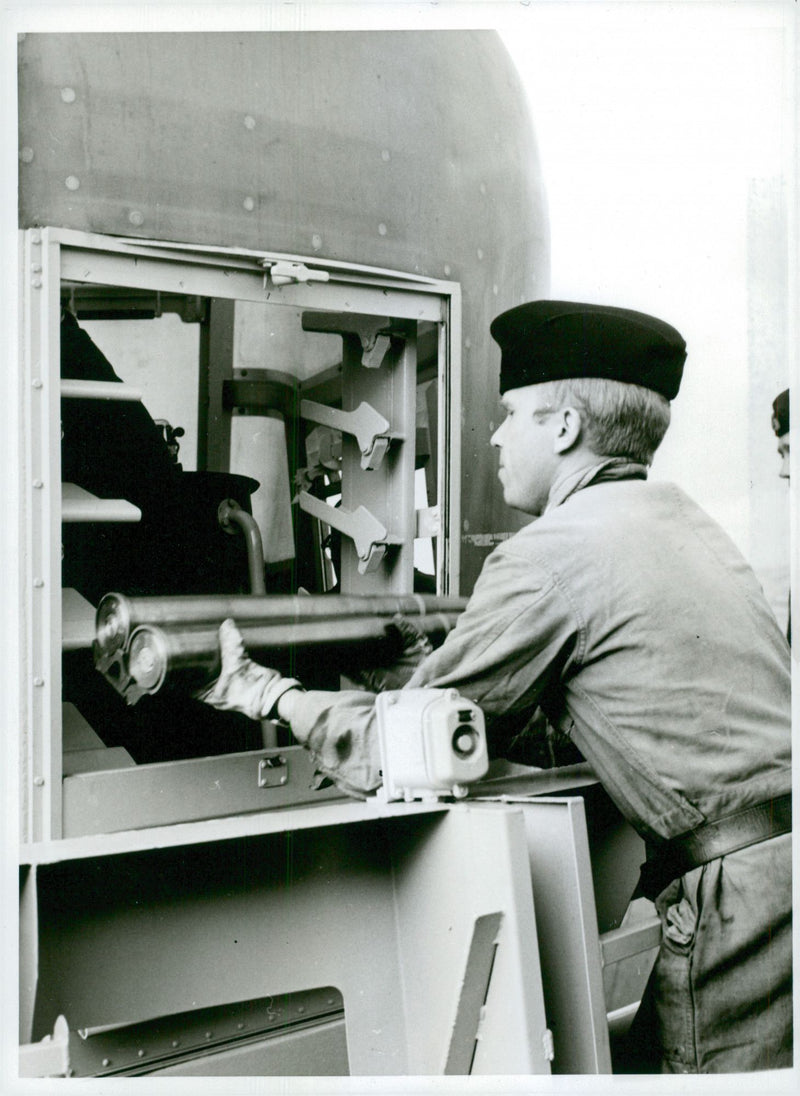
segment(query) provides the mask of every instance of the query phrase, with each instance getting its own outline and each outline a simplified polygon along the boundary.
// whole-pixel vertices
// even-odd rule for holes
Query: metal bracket
[[[52,1036],[48,1033],[40,1042],[21,1045],[19,1049],[19,1077],[24,1078],[65,1077],[70,1076],[69,1040],[69,1028],[64,1015],[59,1015],[56,1019]]]
[[[267,788],[283,786],[287,784],[289,776],[289,769],[287,760],[281,755],[275,755],[260,759],[258,765],[258,788]]]
[[[373,369],[381,366],[391,345],[392,338],[407,338],[409,331],[407,323],[386,317],[333,313],[303,312],[302,317],[302,330],[336,334],[358,339],[361,347],[360,363],[363,367]]]
[[[441,530],[440,511],[438,506],[417,509],[416,514],[416,524],[415,537],[421,539],[435,537],[439,537]]]
[[[353,540],[359,560],[358,571],[362,574],[373,572],[380,566],[389,545],[402,543],[401,539],[391,535],[377,518],[363,506],[359,506],[355,511],[344,510],[340,507],[335,508],[305,491],[301,491],[297,497],[301,509],[329,525]]]
[[[402,440],[402,436],[391,432],[389,422],[370,403],[362,402],[355,411],[345,411],[308,400],[302,400],[300,407],[301,417],[319,424],[343,431],[355,438],[361,452],[361,467],[366,470],[375,470],[380,466],[391,442],[397,440]]]
[[[329,271],[309,269],[303,262],[271,260],[266,259],[261,264],[265,271],[265,289],[269,278],[273,286],[278,286],[301,283],[307,283],[312,281],[329,282],[330,276]]]

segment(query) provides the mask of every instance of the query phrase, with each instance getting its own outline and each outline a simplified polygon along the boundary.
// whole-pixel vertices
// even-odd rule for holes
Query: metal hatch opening
[[[63,780],[63,835],[105,831],[261,809],[266,802],[244,754],[273,765],[263,751],[291,746],[284,736],[235,714],[215,712],[191,698],[198,684],[212,672],[212,642],[194,659],[197,637],[169,624],[162,676],[151,646],[132,664],[95,667],[97,606],[110,592],[131,599],[248,597],[375,598],[376,613],[352,615],[342,600],[316,624],[298,632],[296,614],[280,617],[257,652],[314,688],[330,688],[393,652],[380,629],[391,618],[386,597],[446,597],[458,584],[457,444],[457,285],[334,263],[329,271],[293,258],[117,240],[62,229],[25,232],[25,262],[40,267],[43,249],[52,259],[26,300],[25,321],[30,328],[28,369],[60,381],[33,397],[30,466],[49,466],[32,512],[31,539],[41,544],[43,526],[62,544],[47,591],[61,588],[60,605],[34,593],[32,620],[41,619],[40,636],[60,635],[58,676],[33,701],[40,711],[31,748],[59,759]],[[185,767],[169,774],[171,808],[164,810],[165,765],[215,760],[231,766],[230,800],[206,809],[197,801],[183,814],[181,788],[199,774]],[[143,806],[118,819],[119,802],[142,804],[159,798],[156,815]],[[303,769],[303,797],[326,791]],[[55,420],[60,425],[60,447],[47,440]]]

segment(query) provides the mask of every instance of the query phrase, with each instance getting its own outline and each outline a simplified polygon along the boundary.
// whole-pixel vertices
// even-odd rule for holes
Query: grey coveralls
[[[485,710],[490,748],[493,719],[541,706],[551,723],[572,738],[626,818],[651,846],[790,791],[790,650],[750,568],[724,532],[675,485],[647,482],[644,466],[606,459],[579,477],[555,484],[545,513],[499,546],[487,560],[465,612],[442,646],[419,665],[408,686],[455,687]],[[656,900],[663,924],[662,943],[650,987],[660,1068],[672,1072],[726,1072],[791,1065],[791,837],[786,834],[696,867],[668,886]],[[355,790],[370,790],[380,783],[372,694],[348,690],[338,694],[307,692],[291,725],[295,736],[312,750],[321,769]]]

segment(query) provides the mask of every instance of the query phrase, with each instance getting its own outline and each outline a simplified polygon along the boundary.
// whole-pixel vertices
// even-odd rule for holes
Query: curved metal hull
[[[544,195],[533,131],[521,85],[508,55],[494,31],[298,32],[294,33],[27,35],[20,46],[20,226],[49,224],[106,234],[276,251],[346,261],[461,282],[463,296],[462,591],[468,592],[496,535],[519,526],[503,504],[487,443],[497,406],[499,356],[487,330],[497,312],[548,290],[549,246]]]

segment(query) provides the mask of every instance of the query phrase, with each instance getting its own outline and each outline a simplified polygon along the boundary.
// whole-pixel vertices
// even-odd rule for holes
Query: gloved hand
[[[356,681],[372,692],[399,689],[408,682],[420,662],[433,651],[433,647],[427,635],[415,626],[412,621],[398,613],[393,618],[391,627],[395,628],[399,635],[402,645],[399,656],[389,666],[379,667],[358,671],[350,675]]]
[[[254,720],[275,717],[275,707],[280,697],[291,688],[303,688],[297,680],[283,677],[278,671],[258,664],[247,656],[242,637],[233,620],[227,619],[220,624],[219,632],[221,663],[221,670],[218,678],[207,687],[196,694],[196,698],[219,710],[237,711]]]

